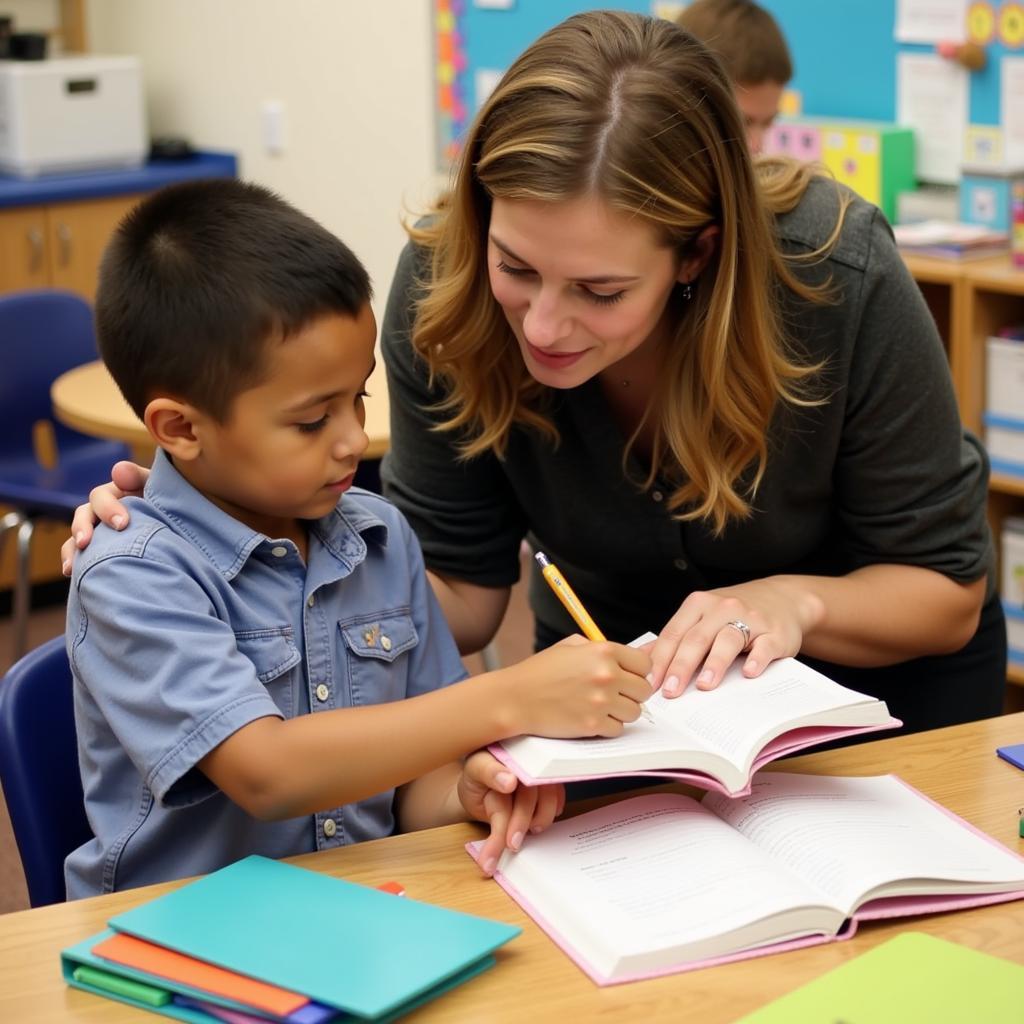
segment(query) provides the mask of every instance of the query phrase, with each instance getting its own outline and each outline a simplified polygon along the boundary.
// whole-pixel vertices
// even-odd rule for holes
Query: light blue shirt
[[[426,578],[419,546],[403,516],[381,497],[358,489],[347,493],[332,514],[310,524],[307,565],[291,541],[270,539],[232,518],[191,486],[159,451],[143,499],[127,499],[132,521],[122,533],[101,526],[88,548],[76,557],[68,606],[67,643],[74,678],[75,712],[86,809],[95,837],[66,858],[67,896],[72,899],[210,871],[252,853],[278,858],[385,836],[394,831],[393,789],[356,803],[284,821],[260,822],[236,805],[196,768],[197,762],[238,729],[262,716],[288,717],[393,701],[431,691],[466,677],[456,647]]]

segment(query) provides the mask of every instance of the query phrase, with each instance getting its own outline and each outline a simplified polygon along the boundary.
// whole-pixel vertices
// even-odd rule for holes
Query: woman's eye
[[[301,432],[306,433],[314,433],[323,429],[328,420],[328,415],[326,414],[317,420],[309,422],[301,422],[296,424],[297,429]]]
[[[607,294],[596,293],[584,288],[585,295],[595,303],[601,305],[610,305],[618,302],[625,296],[625,291],[621,290],[615,293]]]
[[[527,275],[532,273],[532,271],[526,268],[514,267],[508,264],[503,260],[498,260],[497,269],[501,272],[515,276],[518,275]]]

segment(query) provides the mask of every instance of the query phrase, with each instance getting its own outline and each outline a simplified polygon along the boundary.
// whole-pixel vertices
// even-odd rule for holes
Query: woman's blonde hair
[[[678,287],[670,300],[677,315],[674,339],[660,351],[662,391],[653,402],[654,442],[647,487],[659,476],[671,486],[669,506],[680,519],[707,519],[719,533],[731,518],[746,517],[766,465],[768,428],[778,401],[807,406],[817,401],[805,387],[815,370],[788,350],[779,311],[780,286],[820,302],[821,292],[797,281],[776,242],[772,215],[796,205],[813,172],[796,164],[770,160],[755,174],[728,79],[718,61],[697,40],[666,20],[603,10],[573,16],[538,39],[511,66],[472,123],[451,190],[429,223],[410,232],[430,253],[429,271],[412,332],[413,346],[448,390],[443,428],[459,432],[465,458],[490,450],[502,457],[513,425],[537,428],[557,442],[557,432],[546,411],[546,388],[530,377],[505,316],[491,293],[486,258],[491,200],[559,202],[595,193],[616,209],[646,220],[681,258],[690,253],[697,235],[710,224],[720,227],[717,250],[685,302]]]

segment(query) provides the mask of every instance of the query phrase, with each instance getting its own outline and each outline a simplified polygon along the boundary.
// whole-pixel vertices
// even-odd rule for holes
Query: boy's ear
[[[166,397],[160,397],[149,402],[144,411],[144,423],[157,445],[167,451],[173,458],[188,461],[193,460],[201,454],[202,448],[197,427],[203,415],[189,404]]]

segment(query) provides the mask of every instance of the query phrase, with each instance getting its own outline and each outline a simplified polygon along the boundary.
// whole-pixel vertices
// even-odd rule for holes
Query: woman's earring
[[[693,290],[691,282],[684,282],[682,285],[682,296],[685,301],[691,301],[693,294]]]

